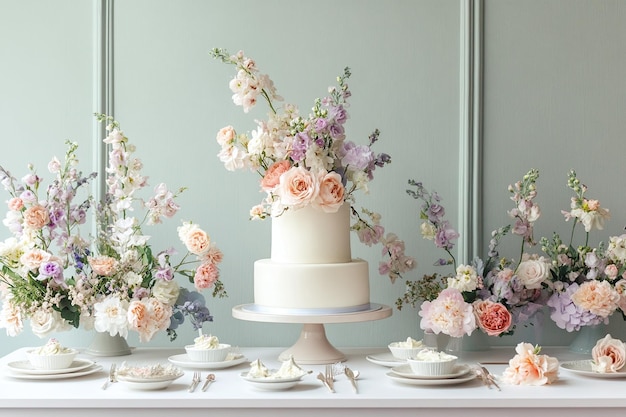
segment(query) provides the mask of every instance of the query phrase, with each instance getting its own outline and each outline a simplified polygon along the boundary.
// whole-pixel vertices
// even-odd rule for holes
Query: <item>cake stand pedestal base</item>
[[[284,361],[288,360],[292,355],[298,363],[305,364],[327,364],[331,363],[342,362],[346,360],[345,355],[337,349],[331,345],[326,336],[325,329],[323,324],[304,324],[299,338],[293,346],[283,352],[279,356],[279,360]]]
[[[346,360],[345,355],[334,347],[327,339],[325,331],[324,324],[337,323],[363,322],[383,319],[392,315],[392,309],[388,306],[371,303],[368,310],[350,313],[330,314],[295,314],[260,312],[253,303],[233,307],[232,314],[234,318],[250,321],[284,323],[296,323],[304,324],[299,338],[293,346],[279,355],[279,360],[284,361],[292,355],[297,363],[304,364],[330,364]]]

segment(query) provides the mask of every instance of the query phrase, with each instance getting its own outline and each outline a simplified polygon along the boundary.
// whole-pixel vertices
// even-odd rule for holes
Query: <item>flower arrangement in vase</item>
[[[407,190],[408,194],[420,202],[421,235],[446,252],[448,258],[436,260],[435,266],[452,266],[453,273],[426,275],[419,281],[407,281],[405,294],[396,300],[396,308],[401,309],[406,305],[416,306],[420,302],[421,328],[426,331],[458,338],[469,335],[478,328],[489,336],[512,335],[517,326],[528,322],[542,307],[542,290],[549,275],[549,263],[547,259],[526,253],[524,248],[534,246],[533,225],[540,216],[540,208],[535,202],[538,171],[530,170],[522,179],[508,188],[515,206],[508,213],[514,222],[492,232],[488,255],[485,260],[477,258],[468,263],[457,265],[453,251],[456,240],[460,235],[445,218],[445,210],[437,193],[428,191],[421,183],[410,179],[409,184],[415,188]],[[510,232],[522,238],[520,256],[517,260],[500,257],[497,247],[501,239]]]
[[[155,186],[153,196],[145,202],[137,194],[148,185],[147,178],[141,174],[142,162],[133,155],[136,149],[111,116],[96,114],[98,121],[106,123],[108,135],[104,140],[109,151],[105,193],[102,201],[95,202],[86,188],[97,174],[83,175],[78,169],[77,144],[69,142],[64,163],[54,157],[47,167],[54,178],[43,196],[42,189],[43,180],[30,165],[30,173],[18,180],[1,167],[2,184],[10,196],[5,223],[13,236],[0,243],[0,300],[2,304],[0,324],[13,337],[24,329],[24,320],[29,319],[34,334],[44,338],[51,333],[78,327],[125,338],[130,330],[137,332],[142,342],[149,341],[158,331],[167,331],[173,341],[176,337],[176,328],[188,317],[196,329],[200,329],[203,323],[212,320],[203,295],[197,292],[212,287],[214,297],[228,296],[219,277],[218,265],[224,256],[203,229],[193,222],[184,222],[178,229],[179,237],[187,251],[177,263],[173,262],[176,251],[171,248],[154,253],[143,227],[161,224],[164,218],[172,218],[181,209],[174,200],[185,188],[173,193],[162,183]],[[98,235],[91,239],[80,232],[80,226],[87,224],[88,211],[95,203],[97,207],[96,222]],[[179,273],[194,283],[196,292],[181,288],[173,277]]]
[[[338,85],[329,88],[327,97],[315,99],[312,111],[308,116],[300,115],[297,106],[283,102],[271,78],[260,72],[254,60],[244,55],[243,50],[232,55],[223,49],[213,48],[211,56],[236,68],[236,75],[229,83],[234,104],[242,107],[245,113],[258,104],[259,99],[266,102],[269,108],[267,120],[257,120],[257,128],[250,133],[240,133],[231,125],[219,129],[217,140],[221,148],[218,155],[227,170],[249,170],[258,174],[261,188],[265,196],[261,203],[251,208],[250,215],[253,220],[279,216],[286,212],[311,207],[327,213],[336,213],[343,204],[350,204],[352,217],[356,220],[350,227],[367,246],[382,244],[385,258],[379,269],[381,274],[388,275],[392,281],[414,267],[414,260],[404,254],[404,243],[393,233],[385,234],[385,229],[380,223],[380,215],[364,209],[360,212],[355,207],[355,192],[359,190],[367,193],[375,171],[391,162],[391,157],[384,153],[375,153],[372,148],[379,139],[380,132],[376,128],[369,137],[367,145],[359,145],[346,138],[345,124],[349,117],[347,109],[351,92],[347,83],[351,73],[348,67],[337,79]]]

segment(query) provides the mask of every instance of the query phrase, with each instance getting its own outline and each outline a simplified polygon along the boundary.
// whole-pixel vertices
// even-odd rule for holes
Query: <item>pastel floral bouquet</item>
[[[610,218],[609,210],[601,206],[598,200],[586,198],[587,187],[581,183],[574,171],[569,171],[567,186],[574,192],[569,211],[562,211],[566,221],[573,221],[569,242],[565,244],[556,232],[551,238],[541,238],[542,249],[551,260],[551,278],[550,283],[551,295],[547,302],[551,312],[550,316],[557,326],[570,332],[579,330],[585,326],[591,326],[603,323],[607,324],[611,315],[616,312],[621,312],[623,318],[626,310],[626,234],[610,237],[608,243],[600,242],[596,248],[589,245],[589,235],[594,230],[603,230],[605,222]],[[574,246],[575,234],[581,225],[584,229],[584,244]]]
[[[247,113],[262,99],[267,103],[270,111],[266,120],[256,120],[257,128],[249,134],[237,132],[231,125],[222,128],[217,135],[217,141],[222,148],[218,155],[228,171],[244,169],[259,173],[261,190],[265,193],[264,200],[250,210],[251,219],[262,219],[279,216],[287,210],[297,210],[309,205],[328,213],[336,212],[346,201],[351,207],[351,214],[357,220],[351,227],[366,245],[382,244],[385,258],[379,269],[393,281],[403,273],[414,267],[413,259],[404,255],[404,243],[391,233],[386,235],[378,214],[363,209],[363,216],[354,207],[354,193],[358,190],[367,193],[377,167],[383,167],[391,162],[390,156],[384,153],[376,153],[371,149],[379,139],[380,132],[376,129],[369,137],[368,145],[358,145],[346,139],[345,124],[349,117],[347,110],[350,93],[347,82],[352,72],[346,67],[342,75],[337,78],[338,85],[328,88],[328,96],[314,100],[312,113],[307,116],[301,116],[296,105],[285,103],[280,108],[277,104],[283,101],[269,76],[260,72],[254,60],[245,56],[242,51],[232,55],[223,49],[215,48],[210,52],[212,57],[236,67],[236,75],[229,83],[233,102]]]
[[[534,246],[533,227],[540,214],[540,208],[535,202],[538,171],[532,169],[519,181],[508,188],[515,206],[508,213],[514,222],[493,232],[486,261],[479,258],[474,259],[471,263],[458,265],[452,252],[459,234],[445,218],[445,209],[441,203],[441,197],[435,192],[429,192],[421,183],[410,179],[409,184],[415,188],[407,190],[410,196],[420,201],[421,234],[447,253],[447,258],[437,260],[435,266],[452,266],[454,273],[447,275],[425,275],[421,280],[407,281],[406,291],[395,303],[399,310],[405,305],[415,306],[420,303],[421,328],[437,334],[442,333],[454,337],[469,335],[477,328],[490,336],[512,335],[517,325],[526,323],[542,309],[542,290],[549,275],[549,262],[544,258],[526,253],[523,248]],[[500,240],[510,232],[522,238],[520,256],[517,261],[499,256],[497,248]]]
[[[43,181],[31,165],[29,174],[18,180],[1,167],[2,184],[10,196],[5,223],[13,236],[0,243],[0,299],[2,303],[0,326],[6,329],[8,335],[15,336],[24,329],[24,319],[29,319],[34,334],[44,338],[52,332],[80,327],[127,337],[129,331],[137,331],[142,342],[149,341],[158,331],[166,331],[172,340],[176,338],[176,329],[188,316],[195,329],[201,329],[203,323],[212,320],[203,295],[180,287],[174,279],[176,273],[186,276],[198,291],[213,287],[213,297],[228,296],[219,278],[218,266],[224,255],[197,224],[185,221],[178,229],[178,236],[188,252],[176,263],[172,262],[175,250],[171,248],[155,253],[141,227],[160,224],[163,218],[172,218],[180,208],[174,201],[184,188],[173,194],[163,182],[154,188],[154,195],[146,202],[137,195],[147,184],[147,178],[141,174],[142,162],[133,156],[135,147],[119,128],[119,123],[109,116],[96,114],[98,121],[107,123],[108,136],[104,140],[109,150],[105,196],[97,205],[97,234],[92,241],[80,233],[80,225],[86,224],[87,212],[94,202],[85,188],[97,174],[84,175],[77,169],[76,143],[69,143],[63,164],[55,156],[47,167],[55,177],[43,196],[40,189]],[[136,216],[138,209],[146,209],[144,214]],[[200,264],[196,269],[189,269],[191,264]]]

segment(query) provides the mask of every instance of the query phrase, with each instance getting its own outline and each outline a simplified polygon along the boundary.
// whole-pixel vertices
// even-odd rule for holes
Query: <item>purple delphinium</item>
[[[291,154],[291,158],[296,162],[302,161],[305,157],[306,153],[310,146],[312,141],[308,134],[305,132],[300,132],[295,135],[295,138],[293,144],[293,149]]]

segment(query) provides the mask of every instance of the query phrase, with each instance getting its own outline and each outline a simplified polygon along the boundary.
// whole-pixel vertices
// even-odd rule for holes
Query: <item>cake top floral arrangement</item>
[[[552,292],[547,304],[550,308],[552,319],[558,327],[570,331],[578,331],[581,327],[595,325],[602,323],[608,324],[609,318],[614,312],[620,312],[623,318],[626,310],[626,234],[609,237],[608,244],[601,241],[596,248],[589,245],[590,233],[595,230],[603,230],[605,222],[611,218],[609,210],[601,206],[599,201],[585,196],[589,188],[578,179],[575,171],[569,171],[567,185],[574,194],[571,199],[570,210],[562,212],[566,221],[572,221],[572,228],[568,243],[564,243],[560,236],[555,232],[551,238],[541,238],[542,249],[551,260],[551,273],[550,288]],[[575,246],[576,231],[580,233],[581,226],[584,230],[584,243]]]
[[[347,110],[348,98],[352,96],[346,80],[352,75],[348,67],[337,79],[338,85],[329,88],[327,97],[315,99],[311,114],[302,117],[295,105],[286,103],[279,107],[279,103],[283,101],[269,76],[260,72],[254,60],[244,55],[243,50],[231,56],[225,49],[215,48],[210,52],[212,57],[236,67],[236,75],[229,83],[234,104],[242,107],[245,113],[255,106],[261,97],[270,109],[267,120],[258,120],[256,129],[249,134],[237,132],[231,125],[222,128],[216,136],[221,149],[218,155],[228,171],[244,169],[259,173],[261,190],[266,194],[261,203],[253,207],[250,212],[252,220],[278,216],[287,210],[297,210],[309,205],[328,213],[336,212],[346,202],[351,205],[351,213],[357,220],[351,228],[357,233],[361,241],[369,245],[381,243],[386,260],[380,266],[381,273],[389,275],[392,281],[414,266],[414,259],[404,256],[404,243],[393,234],[386,235],[380,223],[380,215],[366,210],[360,215],[354,206],[354,194],[358,189],[366,193],[377,167],[383,167],[391,162],[391,157],[384,153],[375,153],[372,148],[379,138],[380,133],[378,129],[372,132],[366,145],[358,145],[346,138],[345,124],[349,117]]]
[[[422,183],[410,180],[409,184],[415,188],[407,190],[408,194],[420,202],[421,235],[446,252],[448,258],[436,260],[435,266],[452,266],[454,273],[447,275],[427,275],[416,281],[407,281],[405,293],[395,303],[399,310],[405,305],[415,306],[421,302],[419,314],[422,318],[420,325],[422,329],[457,337],[470,334],[477,328],[491,336],[513,334],[517,325],[525,323],[543,307],[542,291],[549,276],[550,260],[524,252],[526,247],[534,246],[533,225],[540,216],[540,208],[535,202],[538,171],[530,170],[522,179],[508,188],[515,207],[507,212],[514,223],[493,231],[486,260],[476,258],[470,263],[458,265],[452,252],[459,234],[445,218],[445,209],[441,203],[441,197],[435,192],[429,192]],[[497,248],[500,240],[510,232],[522,238],[520,256],[517,260],[500,257]]]
[[[141,190],[148,185],[147,178],[141,174],[142,162],[132,154],[136,150],[112,117],[97,113],[97,120],[107,123],[108,134],[104,141],[109,149],[105,196],[97,205],[97,234],[92,241],[80,232],[80,226],[86,223],[88,210],[94,203],[86,188],[97,174],[84,175],[78,169],[77,144],[69,142],[64,163],[54,157],[47,167],[54,178],[42,194],[43,180],[31,165],[28,174],[18,180],[1,167],[2,184],[10,196],[7,214],[4,223],[13,235],[0,243],[0,299],[2,303],[0,326],[6,329],[8,335],[15,336],[24,329],[24,319],[30,319],[32,332],[42,338],[53,332],[80,327],[127,337],[129,331],[137,331],[141,341],[149,341],[158,331],[167,331],[173,341],[176,336],[176,329],[188,316],[195,329],[201,330],[202,324],[212,319],[201,290],[213,288],[213,297],[223,297],[227,295],[219,276],[218,266],[224,255],[197,224],[185,221],[178,229],[179,237],[187,251],[177,264],[173,262],[174,248],[154,253],[143,228],[162,223],[163,218],[171,218],[180,210],[174,199],[185,189],[172,193],[163,182],[155,186],[153,196],[145,202],[139,195]],[[176,273],[186,276],[198,291],[191,291],[180,287],[174,279]],[[190,269],[191,264],[198,264],[197,268]]]

